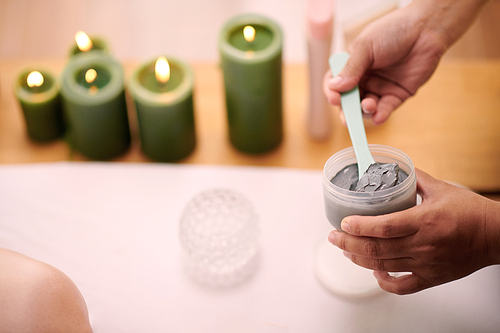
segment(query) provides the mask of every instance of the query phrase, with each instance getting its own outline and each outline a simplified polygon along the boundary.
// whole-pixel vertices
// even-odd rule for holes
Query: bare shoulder
[[[0,298],[2,306],[0,310],[0,333],[7,332],[11,333],[20,332],[47,332],[56,333],[60,332],[91,333],[92,329],[89,322],[86,304],[78,288],[68,276],[54,267],[12,251],[0,249]]]

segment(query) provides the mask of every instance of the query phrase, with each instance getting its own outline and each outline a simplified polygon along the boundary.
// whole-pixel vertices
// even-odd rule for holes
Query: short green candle
[[[63,71],[61,82],[61,91],[63,110],[67,122],[68,132],[68,139],[75,149],[91,159],[104,160],[118,156],[130,147],[131,138],[124,89],[124,74],[121,66],[114,58],[99,52],[89,52],[75,55],[69,61]]]
[[[171,57],[167,57],[170,71],[169,79],[159,80],[155,73],[155,66],[157,58],[149,60],[140,65],[131,78],[128,89],[135,102],[142,150],[151,159],[162,162],[172,162],[186,157],[194,150],[196,141],[194,115],[193,92],[194,77],[190,66],[182,61]]]
[[[19,101],[25,119],[28,136],[34,141],[45,142],[53,140],[62,136],[65,130],[60,101],[58,84],[53,75],[46,71],[27,70],[22,72],[15,81],[14,86],[14,91]],[[30,82],[28,82],[28,76],[30,76]]]
[[[282,33],[280,27],[272,20],[263,16],[246,14],[235,17],[226,22],[219,35],[219,49],[224,80],[229,136],[231,143],[239,150],[248,153],[264,153],[274,149],[281,143],[283,135],[282,104]],[[253,39],[244,36],[244,30],[248,25],[250,32],[254,31]]]
[[[69,54],[72,56],[77,54],[82,53],[93,51],[100,51],[105,53],[109,53],[109,50],[107,41],[101,37],[95,36],[90,37],[83,32],[82,31],[78,31],[75,36],[75,43],[71,46]]]

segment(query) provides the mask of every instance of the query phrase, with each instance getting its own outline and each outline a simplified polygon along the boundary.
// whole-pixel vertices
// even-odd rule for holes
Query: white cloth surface
[[[362,300],[343,299],[324,289],[315,278],[313,266],[316,246],[329,235],[331,228],[324,214],[320,171],[311,171],[276,168],[84,162],[62,162],[58,163],[0,166],[0,247],[14,250],[57,267],[65,273],[76,283],[86,300],[92,325],[96,333],[181,332],[418,332],[497,332],[500,325],[500,266],[489,267],[460,280],[412,295],[398,296],[386,293]],[[202,288],[184,275],[178,233],[179,219],[186,204],[198,193],[213,188],[228,188],[244,194],[254,206],[260,220],[261,238],[260,266],[251,280],[232,289],[219,291]]]

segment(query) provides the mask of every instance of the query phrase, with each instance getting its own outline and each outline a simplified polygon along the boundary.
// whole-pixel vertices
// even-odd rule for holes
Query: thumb
[[[415,170],[417,178],[417,192],[419,193],[423,200],[425,200],[432,195],[435,190],[436,186],[436,184],[443,182],[441,181],[436,179],[430,175],[423,171],[417,168],[415,168]]]
[[[349,91],[355,88],[359,83],[361,79],[372,63],[371,52],[368,52],[367,48],[360,44],[353,46],[350,57],[341,72],[329,82],[329,88],[336,91],[343,92]]]

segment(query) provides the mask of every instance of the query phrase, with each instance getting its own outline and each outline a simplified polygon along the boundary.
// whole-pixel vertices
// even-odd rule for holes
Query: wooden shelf
[[[447,60],[442,62],[433,77],[384,124],[376,127],[368,123],[367,134],[369,143],[383,144],[398,148],[410,156],[417,167],[438,178],[458,183],[480,192],[500,192],[500,60]],[[271,166],[310,169],[322,169],[325,162],[332,154],[351,145],[347,130],[337,119],[337,110],[331,110],[335,113],[332,136],[323,142],[314,141],[308,136],[305,125],[308,94],[307,64],[284,64],[284,140],[280,147],[267,154],[255,156],[242,153],[234,149],[228,142],[222,76],[219,66],[213,63],[193,63],[195,76],[195,118],[198,143],[194,153],[178,163]],[[32,64],[45,68],[58,75],[62,72],[65,60],[5,60],[0,60],[0,163],[27,163],[61,161],[83,161],[88,160],[76,152],[72,152],[63,140],[43,145],[31,142],[27,136],[21,110],[12,92],[14,79],[22,69]],[[129,151],[112,162],[152,162],[141,153],[133,104],[129,99],[129,110],[133,139],[133,143]],[[130,62],[124,64],[127,79],[138,63]]]

